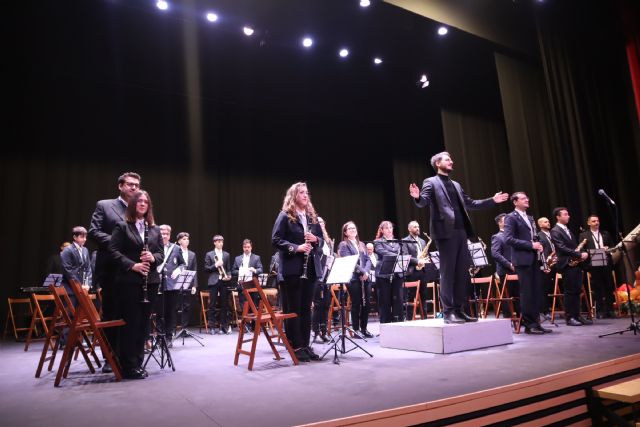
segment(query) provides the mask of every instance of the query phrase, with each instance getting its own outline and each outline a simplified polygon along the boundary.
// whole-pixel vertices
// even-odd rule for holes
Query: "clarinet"
[[[142,288],[143,292],[143,298],[141,303],[146,304],[151,303],[148,299],[148,273],[144,276],[144,280]],[[148,237],[149,229],[148,223],[145,219],[144,226],[144,237],[143,241],[144,243],[143,247],[143,251],[149,251],[148,241]]]
[[[300,275],[300,279],[308,279],[307,273],[308,269],[308,265],[311,251],[307,252],[305,252],[304,257],[303,268],[303,272],[301,276]],[[309,230],[309,221],[307,217],[307,232],[311,232]],[[306,239],[305,238],[305,243],[307,243]]]

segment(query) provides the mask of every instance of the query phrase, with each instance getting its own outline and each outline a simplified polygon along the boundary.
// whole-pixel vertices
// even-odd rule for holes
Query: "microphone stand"
[[[622,335],[623,333],[632,331],[637,336],[640,332],[639,321],[636,321],[634,313],[635,311],[634,307],[632,307],[632,303],[630,291],[632,280],[629,280],[627,268],[624,268],[624,273],[626,281],[627,301],[628,310],[630,315],[631,322],[629,326],[625,329],[597,336],[600,338],[607,336],[618,334]],[[618,213],[617,206],[607,197],[609,207],[614,219],[616,234],[620,240],[620,250],[623,255],[622,259],[627,261],[629,267],[633,270],[631,261],[625,245],[623,235],[620,229],[620,225],[618,219]]]

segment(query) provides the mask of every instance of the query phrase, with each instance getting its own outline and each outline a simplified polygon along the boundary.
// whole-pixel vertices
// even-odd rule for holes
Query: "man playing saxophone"
[[[216,234],[213,238],[214,250],[207,253],[205,257],[204,270],[209,273],[208,284],[208,289],[210,293],[210,303],[208,311],[208,321],[213,325],[215,322],[215,313],[216,303],[220,300],[220,311],[219,315],[220,333],[229,335],[231,332],[231,328],[228,322],[228,304],[229,296],[228,283],[231,278],[230,274],[231,268],[229,252],[223,251],[224,237]],[[211,328],[213,334],[215,329]]]
[[[429,279],[434,280],[435,276],[435,271],[433,265],[428,257],[429,243],[420,237],[420,224],[416,221],[411,221],[408,225],[408,234],[403,240],[407,242],[406,246],[411,257],[409,265],[407,269],[407,276],[404,282],[420,281],[419,291],[421,300],[424,308],[425,301],[428,299],[427,292],[427,283]],[[407,301],[411,301],[415,296],[413,289],[410,289],[406,296]],[[412,312],[406,304],[407,309],[406,318],[411,320]],[[420,315],[424,318],[424,312]]]
[[[555,280],[557,257],[555,247],[552,240],[550,232],[551,227],[549,219],[545,217],[540,217],[537,222],[539,228],[538,237],[538,241],[543,245],[543,255],[545,258],[548,269],[543,271],[541,282],[542,284],[542,290],[540,311],[548,321],[551,319],[550,311],[551,303],[551,297],[548,296],[553,293],[554,281]]]

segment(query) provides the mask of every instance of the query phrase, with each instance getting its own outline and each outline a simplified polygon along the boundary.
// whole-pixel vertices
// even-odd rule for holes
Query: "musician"
[[[379,262],[375,271],[376,281],[376,289],[378,300],[378,306],[380,323],[400,322],[405,320],[405,313],[403,309],[403,304],[405,301],[403,289],[403,273],[393,273],[389,274],[381,273],[381,267],[383,263]],[[387,256],[391,256],[396,257],[401,254],[402,249],[399,243],[393,242],[388,242],[388,240],[394,240],[393,225],[390,221],[382,221],[379,225],[374,244],[374,250],[381,261]]]
[[[176,240],[180,248],[180,253],[184,261],[181,272],[185,270],[193,271],[197,271],[197,258],[195,253],[188,249],[190,242],[190,234],[186,232],[181,232],[177,234]],[[198,288],[197,273],[193,277],[191,284],[190,292],[187,294],[185,289],[185,294],[181,297],[182,313],[181,323],[182,327],[188,326],[190,318],[190,309],[193,304],[193,300]]]
[[[282,300],[285,313],[296,313],[297,317],[285,320],[285,326],[286,334],[294,349],[296,355],[300,361],[319,360],[319,356],[309,347],[311,327],[311,305],[314,288],[317,279],[322,273],[321,259],[318,253],[323,244],[323,237],[316,213],[310,198],[306,182],[297,182],[288,189],[284,198],[282,208],[275,221],[272,232],[272,244],[280,253],[282,275],[284,279],[281,285]]]
[[[553,293],[555,282],[555,276],[557,271],[555,263],[557,260],[554,246],[551,238],[550,231],[551,228],[549,219],[545,217],[540,217],[537,222],[539,229],[538,238],[543,247],[543,253],[547,262],[549,267],[549,271],[543,271],[542,278],[542,291],[540,311],[543,313],[545,319],[551,320],[550,308],[551,306],[552,300],[549,295]]]
[[[321,341],[328,342],[327,331],[327,327],[328,311],[330,306],[331,296],[329,286],[319,278],[314,287],[312,322],[312,329],[314,333],[313,342],[319,336]],[[330,238],[326,230],[326,224],[322,217],[318,216],[318,222],[321,228],[323,237],[323,242],[321,254],[321,265],[324,273],[326,265],[327,258],[333,254],[334,240]]]
[[[409,255],[411,256],[409,265],[407,269],[407,275],[405,282],[419,281],[419,287],[420,297],[423,302],[428,299],[427,292],[427,283],[429,279],[434,280],[437,273],[432,263],[427,262],[427,258],[421,256],[424,249],[427,248],[427,242],[420,237],[420,227],[418,221],[411,221],[408,225],[408,234],[403,240],[410,243],[405,245]],[[408,301],[415,297],[414,293],[414,289],[409,289],[406,297]],[[408,306],[406,316],[410,317],[409,309]],[[420,315],[424,318],[424,312]]]
[[[588,257],[588,252],[578,252],[578,243],[575,236],[567,227],[570,217],[567,207],[558,207],[553,210],[553,214],[556,219],[556,225],[550,232],[558,259],[557,264],[558,271],[562,274],[563,280],[565,315],[567,325],[572,326],[578,326],[592,324],[592,321],[586,319],[580,316],[580,300],[582,288],[582,271],[579,266],[570,266],[569,263],[572,259],[580,259],[583,263]]]
[[[612,280],[612,261],[611,257],[607,252],[607,266],[588,266],[587,270],[591,275],[591,289],[594,294],[594,302],[596,306],[597,314],[597,318],[613,317],[614,287]],[[587,219],[586,223],[590,229],[580,234],[579,240],[582,241],[586,238],[587,242],[584,248],[588,250],[601,249],[608,249],[614,246],[614,242],[610,234],[604,230],[600,230],[600,224],[599,217],[592,213]]]
[[[121,329],[118,357],[123,370],[123,377],[131,379],[142,379],[147,375],[142,367],[145,340],[148,335],[149,316],[160,284],[160,276],[157,271],[157,266],[162,264],[164,258],[162,238],[159,229],[155,224],[151,199],[147,191],[139,190],[133,194],[125,212],[125,221],[121,221],[115,226],[108,248],[112,255],[113,263],[116,267],[115,286],[117,301],[122,317],[126,323]],[[148,290],[146,294],[142,289],[146,280]],[[149,303],[142,303],[144,297],[148,298]],[[149,247],[144,251],[145,241]]]
[[[85,291],[89,291],[91,280],[90,255],[88,249],[84,246],[87,238],[87,230],[81,226],[77,226],[72,229],[72,236],[73,242],[62,251],[60,255],[62,274],[62,284],[65,288],[74,306],[77,306],[77,299],[70,285],[70,280],[72,279],[80,283]]]
[[[230,257],[229,252],[223,251],[224,239],[222,235],[215,235],[213,238],[214,250],[207,253],[205,257],[204,270],[209,273],[208,282],[208,289],[210,293],[210,303],[208,311],[208,321],[213,325],[215,322],[215,312],[216,304],[219,300],[220,306],[219,319],[220,333],[229,335],[232,331],[228,321],[228,310],[229,292],[228,285],[231,278],[230,272],[231,270]],[[211,327],[211,334],[215,334],[215,329]]]
[[[252,280],[253,275],[258,275],[263,274],[263,268],[260,256],[252,253],[252,241],[249,239],[244,239],[242,243],[243,254],[235,257],[231,274],[238,279],[238,291],[240,305],[244,307],[245,298],[240,285],[239,284],[241,281],[248,281]],[[258,304],[258,297],[257,293],[253,293],[252,296],[254,303]]]
[[[107,199],[98,201],[92,216],[88,234],[89,239],[97,245],[97,250],[95,264],[95,273],[93,277],[93,285],[96,290],[101,289],[102,307],[102,317],[105,321],[118,319],[121,317],[117,303],[114,280],[117,268],[114,264],[108,249],[113,230],[118,222],[125,220],[125,214],[129,201],[140,188],[141,179],[140,175],[134,172],[125,172],[118,179],[119,196],[115,199]],[[106,328],[104,332],[106,337],[113,348],[117,353],[119,332],[118,328]],[[110,365],[105,361],[101,372],[111,373]]]
[[[508,214],[502,213],[495,217],[495,221],[499,229],[498,233],[492,235],[491,242],[491,253],[496,265],[496,273],[500,282],[503,283],[504,277],[508,274],[515,274],[515,268],[511,261],[511,247],[507,245],[505,241],[504,226],[505,218]],[[510,297],[516,297],[519,293],[519,283],[511,281],[507,283]],[[502,303],[502,314],[506,319],[512,316],[508,303]],[[520,311],[518,305],[518,300],[514,298],[514,308],[516,312]]]
[[[410,183],[409,192],[417,207],[430,206],[430,234],[436,242],[440,255],[440,297],[443,307],[445,323],[460,323],[477,321],[477,319],[464,313],[463,308],[467,304],[469,281],[468,269],[472,262],[467,245],[467,238],[475,235],[467,211],[473,209],[485,209],[507,200],[509,194],[498,192],[493,197],[482,200],[475,200],[468,197],[459,184],[448,176],[453,170],[453,161],[448,152],[441,152],[431,157],[431,164],[438,175],[424,180],[420,190],[415,183]]]
[[[347,287],[351,300],[351,319],[352,327],[356,333],[353,338],[361,338],[358,331],[366,338],[372,338],[373,336],[367,329],[368,319],[370,308],[370,289],[367,284],[371,267],[371,262],[366,253],[366,247],[359,239],[357,228],[353,221],[349,221],[342,226],[342,240],[339,245],[338,249],[338,253],[341,257],[357,255],[358,259],[355,270]]]
[[[520,305],[522,309],[522,320],[527,334],[539,335],[552,332],[552,330],[544,328],[540,325],[539,320],[540,315],[539,310],[541,295],[540,268],[539,255],[543,250],[542,244],[537,241],[537,231],[533,217],[528,215],[526,211],[529,207],[529,197],[523,192],[515,192],[510,197],[515,209],[504,218],[504,241],[511,249],[511,258],[519,279],[520,289]]]
[[[367,255],[371,263],[371,268],[369,272],[369,278],[367,282],[367,285],[369,288],[374,300],[374,308],[376,312],[378,312],[377,293],[375,286],[376,279],[375,278],[375,270],[377,266],[378,262],[378,257],[374,250],[374,246],[373,243],[366,243],[366,249]]]
[[[158,298],[154,313],[160,313],[156,321],[164,318],[165,323],[164,330],[168,347],[172,347],[172,340],[175,333],[177,318],[177,309],[179,300],[180,286],[176,280],[183,269],[185,263],[182,257],[180,247],[176,244],[170,242],[171,233],[171,229],[170,225],[164,224],[159,226],[163,244],[164,262],[157,267],[158,274],[160,274],[163,286],[163,298]]]

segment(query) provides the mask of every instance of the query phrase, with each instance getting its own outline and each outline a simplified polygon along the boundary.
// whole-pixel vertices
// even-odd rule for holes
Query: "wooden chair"
[[[414,297],[412,301],[407,301],[407,307],[412,307],[412,313],[411,320],[422,319],[424,318],[424,313],[420,295],[420,281],[406,282],[404,284],[405,290],[408,294],[410,289],[415,289],[415,293]]]
[[[511,321],[515,332],[518,333],[520,332],[521,319],[521,315],[515,312],[515,310],[513,302],[516,297],[511,297],[509,293],[508,286],[508,282],[518,281],[518,277],[517,274],[507,274],[504,278],[501,286],[501,290],[500,295],[497,306],[496,318],[499,318],[501,311],[501,306],[504,300],[509,305],[509,309],[511,313]]]
[[[562,279],[562,273],[556,273],[553,293],[548,295],[548,296],[552,297],[551,320],[552,325],[555,321],[555,317],[556,313],[561,313],[564,317],[564,295],[560,286],[560,282]],[[556,310],[556,305],[560,306],[560,310]]]
[[[332,284],[330,287],[331,300],[328,312],[327,331],[331,333],[335,330],[336,331],[341,329],[341,325],[333,324],[333,315],[341,310],[341,305],[338,296],[338,294],[342,286],[343,285],[337,284]],[[349,328],[351,325],[351,318],[350,314],[351,310],[351,299],[345,284],[344,289],[347,294],[347,297],[345,309],[345,325]],[[351,331],[350,333],[352,336],[353,334]]]
[[[200,323],[199,332],[201,333],[203,328],[205,329],[205,333],[209,333],[209,328],[207,315],[207,311],[209,306],[210,298],[210,291],[200,291],[201,312],[200,313]]]
[[[246,299],[244,304],[234,360],[234,365],[238,365],[239,357],[241,354],[249,356],[248,370],[252,371],[254,362],[256,346],[261,331],[263,332],[277,361],[282,359],[274,344],[273,339],[281,339],[291,358],[296,366],[299,362],[292,347],[289,342],[283,329],[283,320],[297,317],[297,313],[289,313],[275,312],[263,290],[258,279],[255,275],[252,281],[241,283],[242,291]],[[251,322],[255,322],[255,328],[251,339],[244,340],[245,329]],[[276,331],[275,335],[268,332],[267,325],[271,322]],[[258,294],[258,306],[256,306],[251,296],[254,292]],[[242,348],[243,344],[251,342],[251,348],[247,351]]]
[[[491,287],[495,285],[494,275],[483,277],[472,277],[471,280],[472,286],[475,286],[478,295],[478,299],[479,313],[475,313],[476,317],[481,318],[486,318],[488,310],[489,299],[491,294]],[[482,293],[483,289],[479,287],[481,285],[487,285],[486,298],[482,298]],[[469,304],[472,312],[475,312],[475,306],[474,302],[470,298]],[[494,310],[495,312],[495,300],[499,292],[499,288],[494,293],[495,297],[493,298]]]
[[[437,314],[439,310],[439,305],[438,284],[435,282],[427,282],[427,290],[432,289],[432,298],[425,300],[423,305],[423,309],[425,313],[425,318],[430,318],[428,317],[436,318]],[[431,304],[432,310],[432,315],[429,314],[429,304]]]
[[[67,377],[71,358],[76,347],[81,344],[81,337],[83,332],[90,331],[95,336],[105,358],[112,368],[116,381],[120,381],[122,378],[120,367],[116,358],[108,341],[104,335],[103,328],[122,326],[126,323],[122,319],[107,321],[101,321],[95,306],[87,294],[82,288],[80,283],[72,279],[70,285],[78,301],[78,305],[75,311],[75,315],[72,320],[66,344],[55,379],[54,386],[59,386],[61,379]]]
[[[51,294],[46,295],[42,294],[33,293],[31,297],[35,308],[33,312],[25,345],[24,351],[28,351],[31,341],[36,339],[31,338],[34,333],[38,334],[37,329],[38,323],[41,325],[45,336],[48,335],[48,331],[47,322],[51,322],[53,316],[44,316],[40,303],[48,301],[53,304],[54,299]]]
[[[11,324],[11,328],[16,341],[20,340],[18,334],[21,332],[29,331],[31,327],[26,327],[18,326],[16,322],[16,314],[13,306],[19,304],[26,305],[28,309],[28,315],[30,320],[33,316],[33,310],[30,298],[14,298],[8,297],[8,309],[4,332],[3,333],[3,338],[5,338],[9,331],[9,324]]]
[[[513,314],[513,300],[509,295],[508,288],[506,294],[504,291],[504,285],[500,283],[499,277],[495,274],[490,282],[488,281],[489,285],[487,289],[486,298],[483,299],[485,306],[484,314],[483,318],[486,318],[488,314],[488,308],[491,304],[496,318],[499,318],[501,313],[501,307],[503,302],[510,304],[511,311]]]

